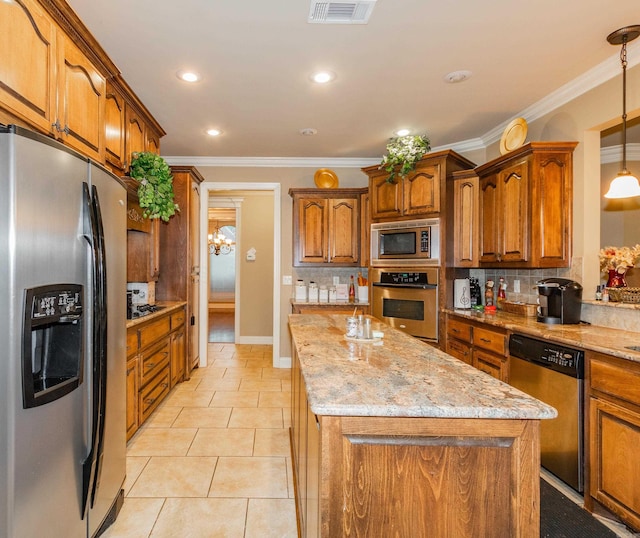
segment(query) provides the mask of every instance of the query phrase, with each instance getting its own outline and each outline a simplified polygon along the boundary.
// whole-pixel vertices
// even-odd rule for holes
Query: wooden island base
[[[304,538],[368,537],[373,538],[537,538],[540,533],[540,420],[556,416],[556,410],[448,355],[376,320],[374,329],[384,331],[384,342],[357,345],[344,338],[344,316],[290,315],[289,322],[292,338],[292,393],[291,438],[299,533]]]
[[[294,420],[299,429],[292,428],[298,503],[298,522],[301,536],[344,537],[355,536],[384,537],[539,537],[539,420],[411,418],[316,416],[307,409],[304,417],[294,411]]]

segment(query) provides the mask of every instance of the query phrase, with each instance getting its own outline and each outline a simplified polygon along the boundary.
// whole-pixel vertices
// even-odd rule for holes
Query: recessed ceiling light
[[[317,129],[313,128],[304,128],[299,130],[299,134],[300,134],[304,136],[312,136],[318,133]]]
[[[176,75],[179,79],[186,82],[197,82],[200,80],[200,76],[196,73],[192,71],[179,70]]]
[[[397,131],[396,130],[395,135],[401,137],[406,136],[410,134],[410,130],[408,129],[401,129]]]
[[[466,70],[455,71],[451,72],[444,76],[445,82],[450,83],[457,83],[462,82],[470,78],[473,72]]]
[[[222,131],[218,129],[213,128],[206,130],[207,134],[213,137],[218,136],[222,134]]]
[[[335,73],[328,71],[319,71],[311,75],[311,79],[315,82],[320,84],[324,84],[333,81],[336,77]]]

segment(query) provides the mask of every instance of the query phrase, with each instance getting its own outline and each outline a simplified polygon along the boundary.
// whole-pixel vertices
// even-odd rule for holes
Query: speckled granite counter
[[[538,419],[556,417],[554,409],[491,377],[433,347],[373,319],[372,328],[384,331],[384,338],[376,343],[348,341],[345,337],[345,317],[338,315],[289,315],[289,325],[305,381],[311,410],[318,415],[410,417]]]
[[[628,346],[640,346],[640,333],[585,324],[567,325],[554,325],[537,322],[536,317],[527,317],[501,312],[491,313],[477,312],[469,310],[452,310],[445,310],[448,313],[506,329],[512,331],[589,350],[601,352],[640,363],[640,352],[627,349]]]

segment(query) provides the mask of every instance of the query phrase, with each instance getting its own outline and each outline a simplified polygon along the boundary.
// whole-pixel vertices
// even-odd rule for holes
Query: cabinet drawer
[[[472,364],[472,360],[471,347],[468,343],[463,342],[453,339],[448,338],[446,344],[446,352],[456,358],[468,364]]]
[[[139,330],[140,340],[140,348],[143,348],[164,336],[169,334],[170,330],[170,320],[169,316],[165,316],[146,325]]]
[[[172,314],[170,320],[171,318],[170,324],[172,332],[173,331],[184,324],[185,322],[185,313],[184,309],[176,313]]]
[[[127,332],[126,348],[127,350],[127,357],[130,357],[138,351],[138,333],[137,329],[132,329]]]
[[[507,362],[505,358],[480,350],[474,350],[473,355],[473,366],[482,371],[501,381],[508,382],[508,377]]]
[[[474,346],[489,350],[501,355],[505,355],[507,351],[507,335],[499,333],[479,327],[475,327],[473,333],[473,342]]]
[[[144,386],[160,371],[164,368],[169,365],[170,351],[170,344],[168,338],[142,355],[140,375],[140,385]]]
[[[636,405],[640,405],[640,371],[634,368],[629,368],[596,360],[592,360],[590,365],[591,379],[591,389],[599,391],[632,403]]]
[[[140,391],[139,395],[140,425],[146,420],[166,396],[169,392],[169,381],[170,375],[168,366],[162,371],[144,388]]]
[[[466,322],[462,321],[452,318],[448,318],[447,323],[447,335],[451,337],[471,343],[472,339],[471,337],[472,333],[472,326]]]

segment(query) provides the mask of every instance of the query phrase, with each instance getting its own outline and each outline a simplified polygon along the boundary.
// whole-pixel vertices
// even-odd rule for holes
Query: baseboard
[[[278,358],[274,358],[273,365],[276,368],[289,368],[290,370],[292,363],[292,358],[290,357],[280,357]]]
[[[260,344],[273,345],[273,336],[239,336],[234,343],[239,344],[253,344],[258,345]]]

